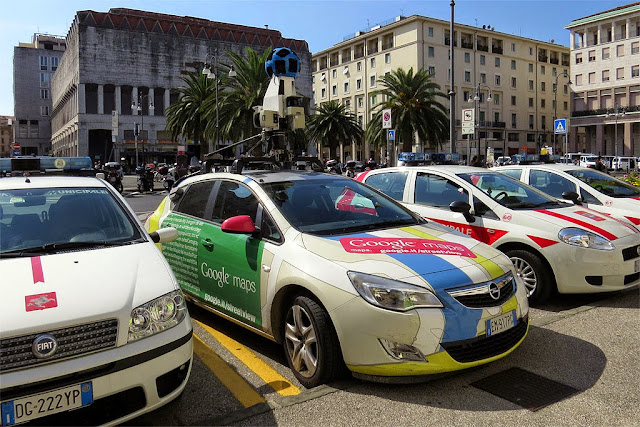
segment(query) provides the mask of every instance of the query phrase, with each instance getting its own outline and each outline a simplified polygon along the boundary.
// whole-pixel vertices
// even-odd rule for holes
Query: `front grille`
[[[72,357],[116,346],[118,321],[114,319],[71,327],[4,339],[0,340],[0,370],[5,371],[24,368],[29,366]],[[32,350],[33,341],[42,334],[49,334],[54,336],[58,344],[56,353],[51,357],[44,359],[37,359]]]
[[[640,257],[640,256],[638,252],[640,245],[637,245],[632,247],[626,248],[622,250],[623,260],[625,261]]]
[[[637,281],[638,280],[640,280],[640,271],[639,273],[629,274],[631,275],[626,275],[624,279],[624,285],[628,285]]]
[[[516,286],[515,281],[512,275],[508,274],[493,281],[478,285],[463,288],[459,288],[447,290],[447,293],[463,305],[470,308],[478,308],[500,306],[514,295]],[[492,297],[491,288],[495,291],[496,287],[500,290],[498,298]]]
[[[453,359],[460,363],[467,363],[485,359],[499,355],[509,350],[521,340],[526,333],[528,324],[528,316],[519,320],[516,326],[506,331],[489,337],[483,336],[468,340],[443,343],[441,345]]]

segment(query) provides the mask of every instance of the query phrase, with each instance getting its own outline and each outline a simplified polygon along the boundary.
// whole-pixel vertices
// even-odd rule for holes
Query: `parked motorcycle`
[[[154,190],[154,170],[148,165],[143,166],[139,166],[136,168],[137,180],[137,187],[139,192],[152,191]]]
[[[116,162],[107,162],[104,166],[105,179],[120,193],[124,192],[123,191],[122,172],[121,174],[122,169],[120,164]]]
[[[164,188],[168,191],[170,191],[173,186],[175,182],[176,177],[175,176],[176,168],[174,167],[170,167],[172,168],[168,168],[167,172],[164,177],[163,184]]]

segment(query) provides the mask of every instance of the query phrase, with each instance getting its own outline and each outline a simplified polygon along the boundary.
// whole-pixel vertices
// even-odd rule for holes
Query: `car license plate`
[[[515,326],[517,322],[515,310],[512,311],[503,315],[490,319],[486,320],[486,336],[488,337],[505,331]]]
[[[7,426],[25,422],[38,418],[88,405],[93,402],[93,393],[91,381],[56,390],[9,401],[5,401],[1,403],[2,426]]]

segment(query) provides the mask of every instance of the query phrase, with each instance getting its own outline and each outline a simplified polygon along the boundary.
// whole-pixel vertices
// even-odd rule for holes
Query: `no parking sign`
[[[385,129],[391,129],[392,125],[391,116],[391,109],[384,109],[382,112],[382,128]]]

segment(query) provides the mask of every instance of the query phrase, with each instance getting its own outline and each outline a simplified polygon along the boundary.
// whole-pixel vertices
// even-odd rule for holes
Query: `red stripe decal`
[[[39,282],[45,283],[44,282],[44,277],[40,258],[39,256],[37,257],[31,257],[31,262],[33,279],[33,283],[35,284]]]
[[[528,235],[527,236],[542,248],[544,248],[560,242],[544,238]]]
[[[632,197],[632,199],[639,200],[640,200],[640,197]]]
[[[550,211],[546,210],[535,210],[537,212],[549,215],[581,226],[597,233],[610,240],[615,240],[618,238],[611,233],[596,226],[583,221]]]
[[[625,216],[625,218],[632,222],[635,225],[640,225],[640,218],[636,218],[628,216]]]
[[[31,311],[48,309],[57,307],[57,297],[55,292],[48,293],[40,294],[25,296],[25,308],[27,312]]]

